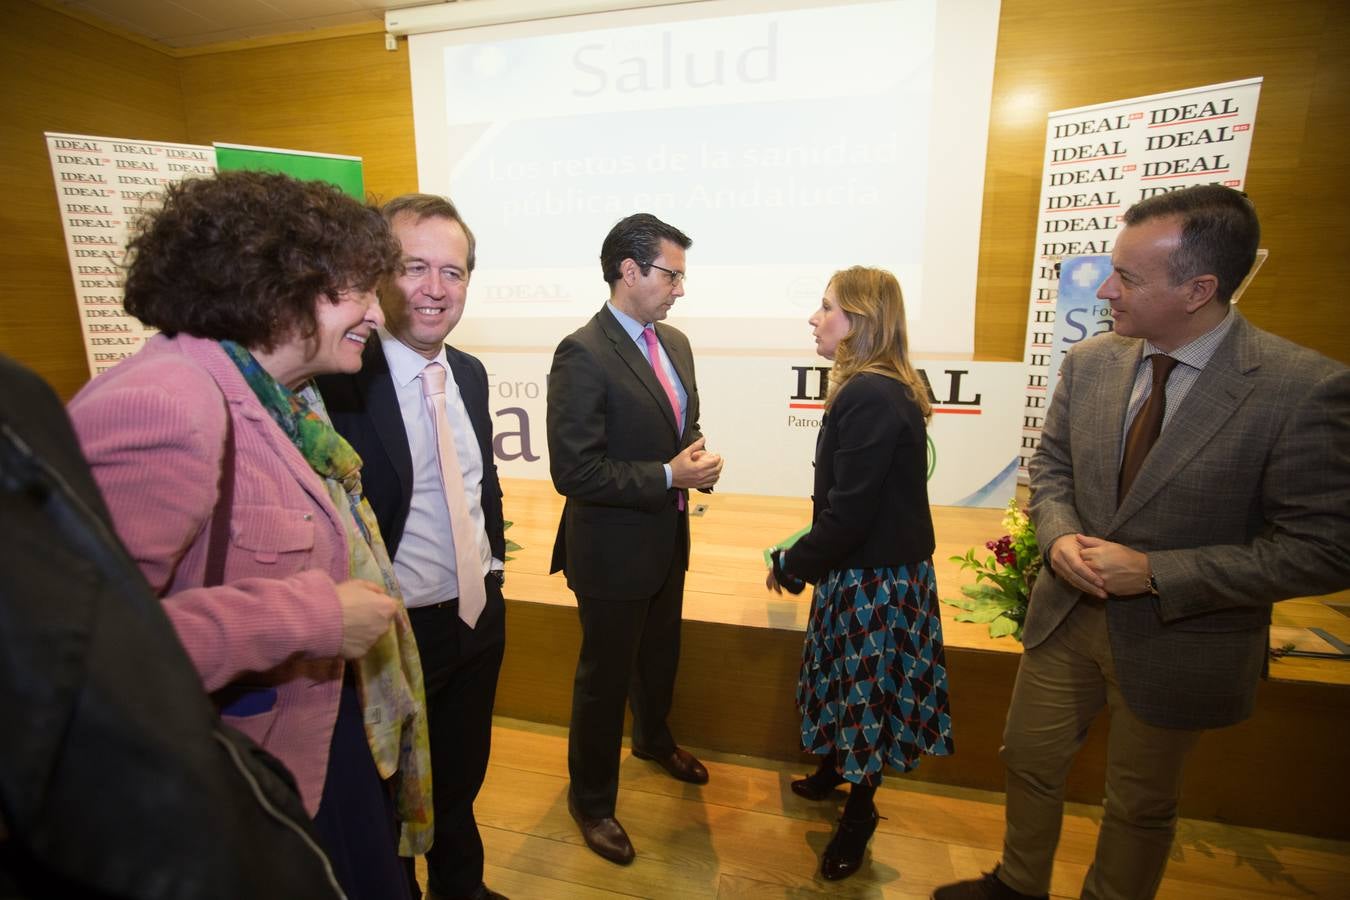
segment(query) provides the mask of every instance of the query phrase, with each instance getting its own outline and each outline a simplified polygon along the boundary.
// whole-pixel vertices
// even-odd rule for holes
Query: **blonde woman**
[[[806,581],[815,585],[797,692],[804,748],[821,759],[816,773],[792,783],[793,792],[810,800],[825,800],[846,781],[851,788],[838,826],[822,857],[821,876],[830,881],[845,878],[857,871],[879,818],[873,799],[885,764],[903,772],[915,768],[922,754],[945,755],[953,752],[940,617],[931,557],[935,544],[926,488],[927,460],[926,422],[932,414],[927,389],[909,360],[903,299],[897,279],[885,270],[856,267],[837,272],[827,285],[820,307],[810,318],[818,354],[834,361],[816,454],[812,527],[790,550],[774,550],[766,584],[773,590],[800,591]]]

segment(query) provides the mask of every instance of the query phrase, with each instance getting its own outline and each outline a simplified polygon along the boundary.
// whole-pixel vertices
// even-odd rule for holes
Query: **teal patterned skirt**
[[[941,623],[932,559],[906,566],[831,571],[816,587],[805,639],[796,701],[802,716],[802,744],[809,753],[834,756],[835,767],[846,781],[866,785],[878,785],[884,763],[902,772],[916,768],[920,755],[950,755],[953,747]]]

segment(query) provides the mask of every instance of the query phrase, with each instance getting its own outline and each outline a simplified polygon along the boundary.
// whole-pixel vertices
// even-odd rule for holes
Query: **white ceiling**
[[[336,27],[382,22],[385,9],[427,4],[435,0],[57,0],[57,5],[89,16],[171,47],[180,48]]]

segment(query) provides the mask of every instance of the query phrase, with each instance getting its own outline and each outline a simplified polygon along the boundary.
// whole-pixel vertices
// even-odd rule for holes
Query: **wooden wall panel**
[[[180,58],[190,139],[204,143],[219,141],[362,156],[367,192],[388,198],[417,188],[410,81],[406,41],[400,41],[396,51],[385,51],[382,32],[300,43]]]
[[[186,132],[175,59],[33,3],[8,0],[2,6],[6,26],[0,30],[0,190],[5,200],[0,206],[0,321],[0,351],[39,371],[65,399],[88,379],[88,370],[44,130],[183,142]]]

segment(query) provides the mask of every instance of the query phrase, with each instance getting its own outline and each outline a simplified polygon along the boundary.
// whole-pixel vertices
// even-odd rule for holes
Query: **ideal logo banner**
[[[1047,122],[1046,147],[1032,271],[1025,353],[1024,421],[1021,451],[1023,469],[1036,449],[1050,395],[1050,382],[1064,348],[1058,339],[1057,304],[1062,268],[1070,257],[1109,256],[1128,207],[1150,196],[1199,184],[1216,183],[1239,189],[1243,188],[1262,79],[1256,78],[1049,113]],[[1070,326],[1062,332],[1070,337],[1077,332]]]
[[[702,430],[710,448],[727,458],[719,490],[739,493],[809,497],[816,438],[823,410],[828,368],[808,356],[699,354],[696,359]],[[916,359],[915,363],[925,380],[935,413],[928,429],[929,500],[932,504],[1002,508],[1015,494],[1024,366],[1020,363],[971,362]],[[494,451],[503,477],[545,479],[549,478],[545,417],[549,352],[478,352],[489,373],[489,406],[494,418]]]

